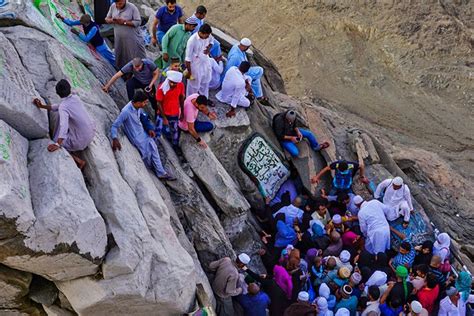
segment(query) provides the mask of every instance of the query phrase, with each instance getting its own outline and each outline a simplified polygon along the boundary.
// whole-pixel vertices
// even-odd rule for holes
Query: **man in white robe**
[[[211,80],[211,71],[212,73],[211,64],[209,58],[209,52],[212,46],[213,40],[211,27],[207,24],[203,24],[197,33],[193,34],[189,39],[187,43],[185,60],[187,71],[186,78],[187,76],[187,86],[186,95],[189,96],[196,93],[208,97],[209,93],[209,84]]]
[[[243,61],[238,68],[234,66],[229,69],[226,74],[223,82],[221,90],[216,94],[216,98],[221,102],[225,103],[230,104],[231,108],[229,112],[225,113],[227,117],[231,117],[235,116],[236,112],[236,107],[239,106],[246,108],[250,106],[250,100],[246,97],[251,90],[250,81],[251,79],[244,74],[250,69],[250,63],[246,61]]]
[[[386,214],[387,220],[392,221],[396,220],[398,217],[403,216],[405,222],[409,222],[410,218],[410,212],[414,210],[413,206],[410,191],[407,185],[403,181],[402,177],[396,177],[393,179],[387,179],[383,181],[378,185],[374,195],[375,198],[378,199],[382,198],[383,204],[389,207]]]
[[[357,196],[353,198],[355,204],[359,209],[358,216],[360,229],[365,238],[365,247],[368,252],[375,255],[380,252],[384,252],[390,248],[390,229],[385,214],[384,209],[389,208],[378,200],[364,201],[361,196]]]
[[[211,80],[209,84],[209,89],[214,90],[218,89],[221,85],[221,76],[223,72],[224,68],[224,59],[222,55],[215,58],[209,56],[209,58],[211,65],[212,72],[211,76]]]

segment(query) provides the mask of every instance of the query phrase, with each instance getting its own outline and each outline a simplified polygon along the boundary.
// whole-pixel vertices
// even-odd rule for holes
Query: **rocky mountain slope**
[[[330,141],[332,146],[320,156],[302,144],[300,157],[292,162],[309,191],[320,189],[310,185],[309,178],[328,161],[340,156],[352,159],[365,159],[370,178],[376,181],[390,174],[403,176],[410,185],[418,202],[417,213],[424,217],[423,208],[441,229],[446,229],[460,244],[457,253],[467,264],[474,255],[472,236],[473,221],[468,202],[474,193],[466,189],[467,179],[452,177],[452,168],[435,154],[415,148],[402,150],[386,136],[390,130],[370,124],[354,115],[339,112],[340,104],[317,98],[302,101],[285,95],[283,81],[272,62],[256,50],[252,60],[265,67],[266,76],[264,86],[273,106],[266,107],[257,103],[248,111],[240,110],[234,119],[225,118],[226,105],[217,103],[216,131],[205,136],[210,148],[203,150],[186,134],[182,139],[183,159],[178,158],[165,140],[159,140],[160,152],[167,166],[179,179],[175,182],[163,183],[145,168],[136,149],[121,135],[122,151],[112,152],[109,135],[110,125],[126,102],[124,83],[117,83],[109,96],[99,89],[114,72],[110,65],[78,40],[54,18],[55,12],[75,16],[81,11],[75,3],[62,3],[50,0],[38,9],[29,2],[2,2],[0,9],[0,110],[0,253],[0,314],[4,315],[151,315],[177,315],[196,309],[195,286],[200,283],[210,299],[204,304],[212,304],[213,298],[209,283],[213,276],[207,267],[210,261],[244,251],[252,255],[252,268],[259,271],[263,269],[256,253],[261,246],[258,226],[252,212],[264,205],[256,187],[238,166],[237,154],[243,141],[256,131],[281,151],[270,129],[271,118],[276,112],[289,108],[295,108],[321,141]],[[68,78],[97,124],[97,136],[82,156],[88,163],[83,174],[75,167],[72,158],[63,150],[53,153],[47,152],[49,116],[32,105],[34,96],[57,103],[54,86],[62,78]],[[359,192],[368,196],[366,188],[358,187]],[[457,221],[456,213],[466,220]]]

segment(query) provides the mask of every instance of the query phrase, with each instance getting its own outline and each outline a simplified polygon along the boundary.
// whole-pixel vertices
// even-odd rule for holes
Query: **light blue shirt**
[[[233,66],[239,67],[241,62],[244,61],[248,61],[246,53],[240,50],[239,45],[238,43],[234,45],[233,46],[229,52],[227,58],[227,63],[224,72],[225,73]]]

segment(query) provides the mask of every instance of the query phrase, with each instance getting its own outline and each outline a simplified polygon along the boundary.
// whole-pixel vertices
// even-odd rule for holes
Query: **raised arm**
[[[330,166],[327,166],[321,170],[318,174],[311,178],[311,182],[313,183],[317,183],[319,182],[321,177],[327,172],[331,170]]]
[[[392,179],[387,179],[383,181],[377,186],[375,193],[374,191],[374,198],[379,199],[381,196],[382,191],[386,189],[390,184],[392,181]]]
[[[111,85],[113,85],[115,81],[124,75],[125,74],[121,71],[118,71],[106,84],[102,89],[104,92],[108,93],[108,91]]]

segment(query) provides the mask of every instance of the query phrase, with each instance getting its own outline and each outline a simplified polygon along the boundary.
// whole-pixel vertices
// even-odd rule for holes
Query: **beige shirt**
[[[212,284],[213,289],[216,295],[222,298],[228,298],[226,297],[236,296],[242,293],[242,289],[238,287],[239,277],[239,273],[236,267],[232,261],[228,256],[219,260],[211,262],[209,266],[210,269],[216,272],[215,278]]]

